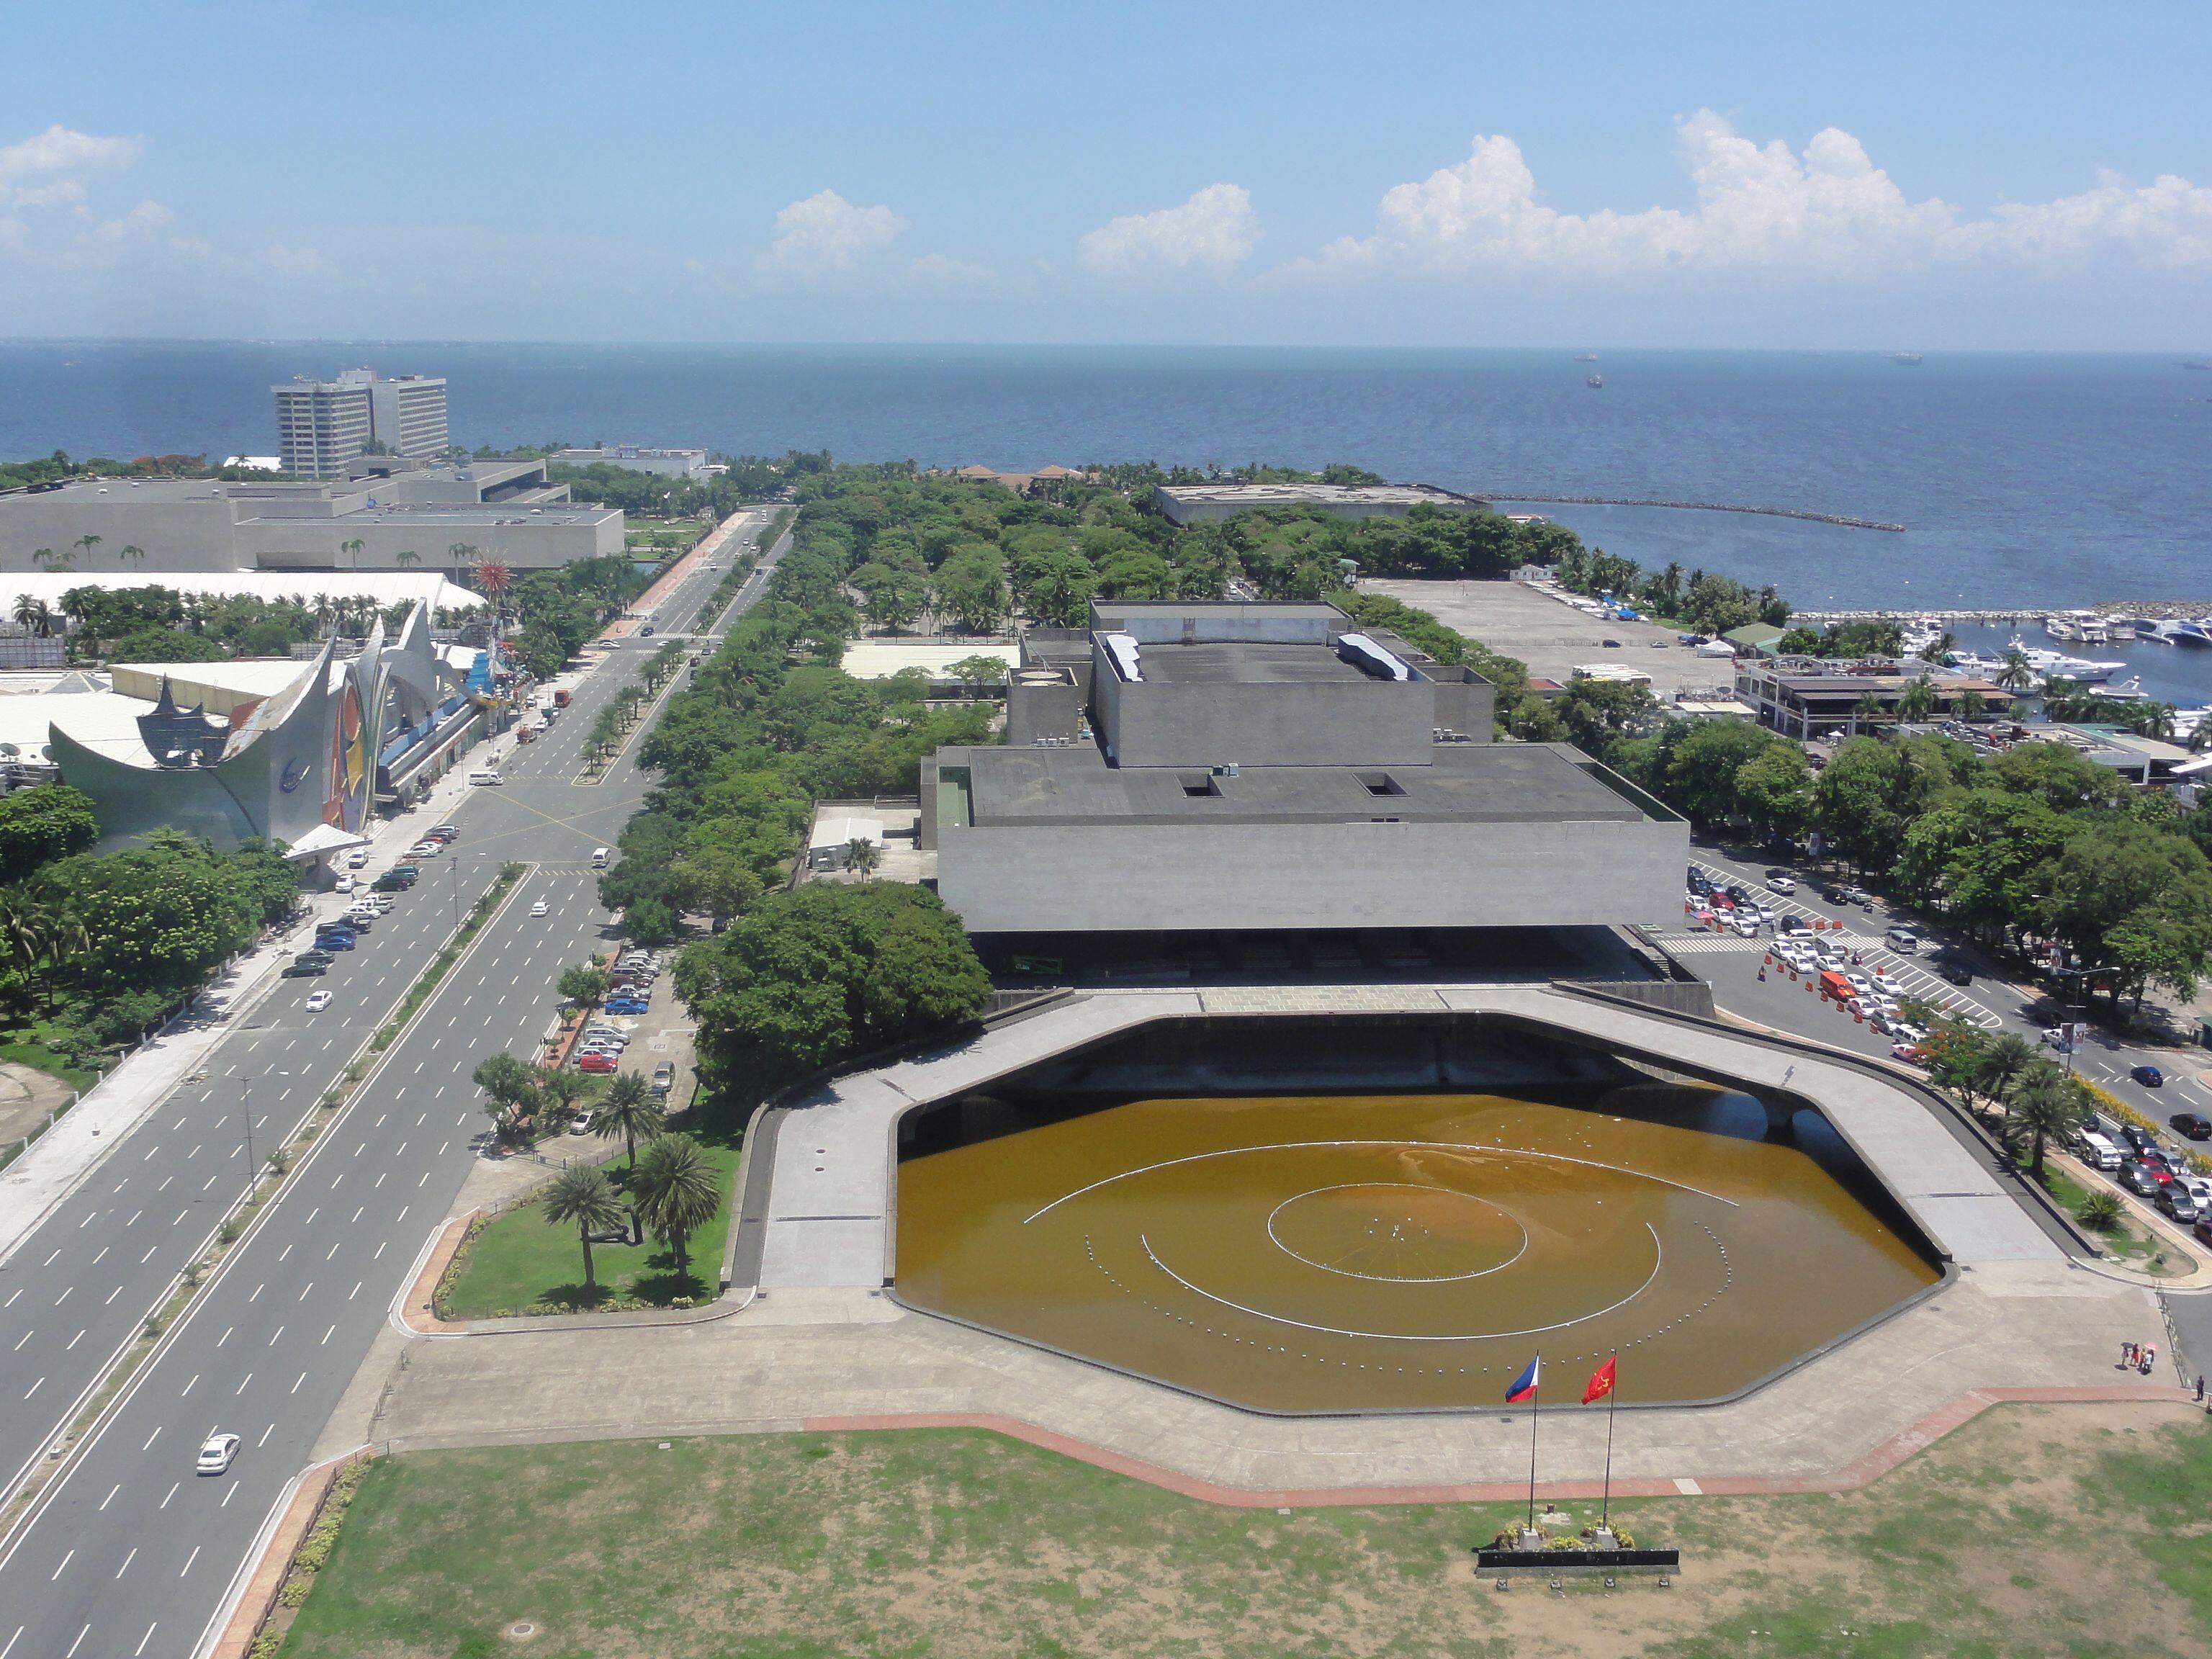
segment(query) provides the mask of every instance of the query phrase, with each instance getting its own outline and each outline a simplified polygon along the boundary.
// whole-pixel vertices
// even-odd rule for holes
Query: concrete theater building
[[[1675,905],[1689,840],[1686,821],[1571,746],[1491,742],[1493,688],[1467,669],[1445,665],[1326,604],[1092,604],[1087,638],[1043,636],[1028,643],[1010,688],[1008,746],[942,749],[922,770],[921,845],[935,848],[939,893],[976,935],[1201,931],[1554,928],[1660,921]]]

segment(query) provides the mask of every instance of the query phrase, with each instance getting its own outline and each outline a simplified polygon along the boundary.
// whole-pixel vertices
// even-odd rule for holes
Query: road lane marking
[[[135,1224],[136,1221],[144,1214],[143,1208],[135,1212],[133,1215],[126,1224],[126,1227]]]
[[[254,1291],[249,1297],[249,1304],[256,1300],[265,1286],[265,1282],[262,1284],[258,1284]]]
[[[313,1288],[313,1281],[310,1281],[302,1290],[299,1300],[303,1302]]]
[[[334,1258],[338,1249],[342,1247],[343,1239],[332,1244],[330,1251],[326,1255],[326,1261]]]
[[[265,1426],[262,1436],[257,1443],[257,1449],[264,1445],[273,1431],[274,1425],[273,1421]]]
[[[133,1547],[126,1555],[115,1577],[118,1580],[122,1577],[137,1553],[137,1547]]]
[[[120,1484],[117,1483],[98,1507],[99,1510],[104,1511],[105,1508],[120,1491]],[[0,1659],[4,1659],[4,1656],[0,1656]]]
[[[249,1371],[234,1391],[234,1397],[242,1394],[245,1389],[251,1382],[254,1374]]]
[[[12,1306],[13,1303],[24,1292],[20,1288],[11,1294],[4,1304],[0,1304],[0,1307]]]
[[[90,1265],[97,1265],[112,1249],[112,1246],[103,1246],[102,1249],[95,1256]]]
[[[80,1230],[89,1224],[94,1218],[97,1212],[88,1210],[84,1218],[80,1223]]]
[[[86,1634],[88,1633],[90,1626],[88,1622],[82,1628],[65,1654],[64,1659],[73,1659]]]
[[[180,1398],[188,1395],[199,1379],[199,1374],[196,1373],[185,1385],[180,1392]]]
[[[142,1452],[149,1449],[155,1440],[162,1431],[158,1425],[142,1447]]]
[[[218,1349],[227,1342],[228,1337],[234,1330],[234,1326],[228,1327],[218,1340],[216,1346]]]
[[[55,1305],[58,1308],[64,1303],[69,1296],[73,1293],[75,1286],[71,1285],[64,1290],[61,1296],[58,1297]]]
[[[307,1378],[307,1374],[304,1370],[289,1392],[295,1395]]]
[[[73,1558],[75,1552],[73,1547],[67,1552],[50,1578],[50,1583],[57,1581]]]
[[[141,1264],[143,1265],[159,1248],[158,1244],[149,1246],[148,1251],[141,1257]]]
[[[355,1299],[362,1287],[362,1282],[358,1282],[349,1294],[348,1300]]]
[[[179,1576],[181,1577],[188,1574],[201,1549],[202,1546],[195,1545]],[[143,1645],[142,1642],[142,1651]]]
[[[325,1337],[318,1346],[325,1346],[335,1331],[335,1324],[332,1324],[326,1332]]]
[[[45,1379],[42,1375],[32,1386],[23,1397],[27,1402],[43,1385]]]
[[[271,1337],[269,1345],[273,1347],[283,1334],[285,1327],[280,1325]]]
[[[118,1283],[115,1288],[112,1289],[107,1297],[103,1299],[103,1306],[110,1305],[120,1291],[123,1286]]]
[[[19,1351],[31,1338],[35,1333],[35,1327],[32,1329],[27,1330],[14,1346],[13,1351]]]
[[[138,1656],[143,1656],[155,1630],[158,1628],[158,1621],[149,1624],[146,1632],[134,1652],[133,1659],[138,1659]],[[196,1547],[194,1553],[197,1554],[198,1551]]]
[[[65,1346],[65,1352],[73,1349],[88,1332],[82,1328],[70,1340]]]

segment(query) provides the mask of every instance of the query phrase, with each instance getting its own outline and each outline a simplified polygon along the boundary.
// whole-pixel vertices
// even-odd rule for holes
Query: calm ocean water
[[[1011,467],[1129,458],[1195,464],[1357,462],[1389,476],[1499,495],[1519,491],[1745,502],[1905,523],[1902,536],[1737,514],[1571,507],[1546,508],[1610,551],[1773,581],[1801,605],[2068,606],[2108,599],[2212,599],[2212,380],[2150,356],[1931,355],[1916,368],[1872,354],[1607,352],[1601,391],[1584,386],[1590,368],[1564,350],[1399,351],[1030,348],[784,348],[390,343],[0,342],[0,455],[273,451],[272,381],[354,364],[447,375],[455,439],[471,444],[555,440],[701,445],[738,453],[827,448],[840,457]]]

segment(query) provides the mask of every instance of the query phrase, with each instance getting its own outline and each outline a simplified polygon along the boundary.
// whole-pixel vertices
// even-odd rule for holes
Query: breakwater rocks
[[[1902,524],[1848,516],[1766,506],[1673,500],[1601,497],[1590,495],[1531,495],[1509,491],[1479,492],[1481,499],[1490,501],[1653,507],[1774,516],[1847,527],[1901,534],[1907,527]]]

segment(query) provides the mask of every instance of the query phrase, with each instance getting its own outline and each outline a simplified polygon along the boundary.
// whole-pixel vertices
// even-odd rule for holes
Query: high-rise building
[[[283,465],[288,473],[319,478],[344,477],[350,463],[374,443],[392,454],[416,458],[437,455],[447,447],[446,381],[441,378],[411,375],[380,379],[372,369],[343,370],[333,381],[299,378],[289,384],[274,386]]]

